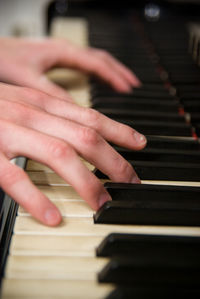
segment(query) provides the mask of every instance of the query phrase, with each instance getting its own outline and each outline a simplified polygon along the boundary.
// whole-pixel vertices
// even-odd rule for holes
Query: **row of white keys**
[[[4,298],[12,298],[12,296],[18,294],[19,298],[23,298],[23,293],[26,298],[36,293],[35,286],[37,290],[36,298],[43,298],[44,291],[46,295],[52,296],[52,285],[60,285],[63,280],[68,284],[71,291],[66,293],[66,287],[62,288],[63,292],[61,298],[65,293],[65,298],[80,298],[80,290],[79,285],[86,283],[90,289],[96,290],[91,296],[86,291],[81,298],[104,298],[105,294],[109,293],[112,287],[107,285],[98,285],[95,280],[96,275],[103,267],[107,263],[107,259],[95,258],[95,249],[104,237],[112,232],[133,233],[162,234],[200,236],[200,229],[191,227],[171,227],[119,225],[107,225],[93,224],[93,217],[82,217],[64,216],[62,224],[56,228],[45,227],[21,211],[21,215],[17,217],[15,226],[14,235],[11,242],[10,253],[6,269],[4,284]],[[21,286],[25,281],[24,288]],[[37,287],[38,278],[40,282]],[[34,286],[34,291],[32,292],[32,286]],[[12,287],[14,281],[15,288]],[[45,283],[41,284],[42,279]],[[60,187],[52,187],[55,189]],[[59,294],[62,292],[60,288]]]

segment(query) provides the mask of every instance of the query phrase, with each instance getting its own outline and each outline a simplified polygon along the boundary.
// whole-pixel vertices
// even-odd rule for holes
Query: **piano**
[[[115,4],[104,1],[54,1],[48,7],[47,30],[53,36],[71,39],[82,46],[90,45],[107,50],[134,70],[144,84],[129,95],[117,93],[103,83],[76,72],[55,70],[48,75],[55,81],[68,88],[78,104],[92,107],[112,118],[134,127],[147,136],[148,142],[146,149],[136,152],[116,147],[119,152],[131,162],[142,180],[142,185],[113,183],[101,172],[85,161],[87,165],[104,183],[112,197],[113,201],[104,205],[98,212],[94,213],[73,189],[48,167],[24,158],[16,159],[16,163],[25,169],[37,187],[49,197],[59,208],[63,216],[63,223],[55,228],[47,227],[37,222],[1,190],[0,213],[0,243],[1,295],[2,299],[69,298],[103,298],[172,298],[200,298],[200,147],[200,77],[199,58],[200,52],[199,7],[199,3],[176,4],[166,1],[126,1],[122,4]]]

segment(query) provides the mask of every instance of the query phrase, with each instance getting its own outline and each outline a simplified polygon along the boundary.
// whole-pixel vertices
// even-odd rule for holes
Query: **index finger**
[[[73,68],[78,69],[85,72],[94,74],[111,85],[115,89],[120,92],[130,92],[133,87],[140,87],[140,82],[136,75],[128,69],[125,65],[121,64],[109,54],[105,51],[92,48],[83,48],[69,44],[64,40],[53,40],[54,46],[51,48],[54,53],[52,53],[55,63],[60,66],[64,66]]]

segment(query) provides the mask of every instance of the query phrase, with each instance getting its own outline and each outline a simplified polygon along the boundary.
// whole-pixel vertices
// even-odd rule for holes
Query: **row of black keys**
[[[169,76],[169,81],[179,90],[178,93],[180,100],[184,107],[184,111],[191,113],[191,123],[195,126],[197,135],[200,135],[200,78],[200,70],[199,68],[192,58],[192,53],[189,53],[188,49],[189,47],[189,40],[188,31],[186,28],[187,24],[179,21],[174,27],[174,22],[170,22],[170,26],[168,23],[164,23],[160,26],[156,26],[153,24],[145,26],[146,32],[155,48],[155,51],[160,59],[160,63],[164,68],[167,72]],[[187,88],[190,87],[192,88],[188,94],[188,90],[181,90],[177,84],[180,84]],[[178,81],[173,78],[178,76]]]
[[[200,241],[199,237],[190,237],[154,235],[126,234],[119,234],[115,233],[106,237],[98,247],[96,251],[98,257],[109,257],[109,261],[98,275],[99,282],[108,283],[113,283],[117,285],[117,289],[108,296],[107,299],[127,298],[174,298],[175,295],[179,298],[199,298],[200,292]]]
[[[134,119],[134,113],[132,116],[133,121],[131,123],[129,113],[129,125],[135,126],[135,128],[145,134],[179,136],[191,136],[192,132],[191,126],[187,123],[183,121],[182,124],[176,124],[177,121],[181,122],[183,120],[177,112],[182,105],[186,111],[191,114],[191,122],[196,129],[196,133],[200,134],[200,105],[199,94],[200,70],[194,63],[187,50],[188,37],[184,25],[176,27],[176,36],[169,32],[167,26],[161,22],[160,26],[155,27],[154,24],[147,24],[146,34],[150,40],[150,44],[154,45],[154,53],[157,57],[158,61],[154,62],[148,48],[149,46],[143,42],[143,38],[137,35],[137,31],[132,33],[132,42],[130,46],[126,47],[126,42],[123,38],[123,34],[117,37],[118,33],[114,31],[109,34],[102,33],[100,41],[92,35],[91,42],[97,46],[101,46],[117,56],[121,60],[134,70],[145,85],[150,83],[156,85],[163,85],[161,78],[161,71],[158,71],[157,66],[159,65],[165,68],[167,76],[164,80],[169,82],[179,90],[180,102],[175,100],[172,96],[163,93],[164,89],[160,92],[159,97],[160,103],[156,108],[157,91],[155,90],[149,95],[144,93],[143,88],[135,91],[129,98],[124,96],[119,99],[119,95],[103,92],[99,89],[94,97],[94,108],[106,113],[110,116],[108,111],[113,105],[113,98],[117,98],[112,115],[113,119],[117,117],[117,111],[122,116],[123,110],[132,109],[140,111],[140,121]],[[189,92],[181,89],[185,85],[192,88]],[[171,125],[164,123],[167,118],[169,121],[171,117]],[[125,43],[121,49],[116,49],[122,42]],[[149,112],[145,120],[145,112],[142,116],[142,111]],[[160,122],[160,132],[157,127],[157,122]],[[128,38],[128,44],[131,42]],[[166,114],[165,118],[162,114]],[[114,39],[111,35],[114,34]],[[169,102],[170,99],[174,101]],[[126,115],[124,114],[126,120]]]
[[[116,285],[116,289],[105,299],[154,298],[172,298],[175,296],[178,298],[199,298],[200,294],[200,237],[160,235],[120,234],[115,233],[106,237],[96,249],[96,253],[98,257],[108,257],[109,260],[105,267],[98,273],[98,279],[100,283],[112,283]],[[168,186],[109,183],[106,183],[105,186],[112,197],[113,201],[104,205],[94,216],[95,223],[114,224],[165,225],[200,225],[200,189],[196,187]]]
[[[193,126],[187,122],[185,118],[180,112],[181,107],[178,101],[175,100],[171,101],[161,97],[158,99],[140,98],[137,96],[122,96],[120,97],[113,94],[112,96],[99,96],[94,98],[93,108],[94,108],[111,118],[125,123],[140,131],[144,134],[151,135],[178,136],[191,136],[193,132]],[[196,129],[196,133],[199,134],[200,110],[200,101],[197,99],[184,100],[183,106],[191,115],[190,120]]]
[[[104,204],[94,216],[95,223],[114,224],[125,224],[146,225],[195,226],[200,226],[200,188],[196,187],[155,185],[141,184],[106,183],[105,185],[113,200]]]
[[[106,40],[103,32],[102,40],[98,44],[98,35],[95,46],[106,48],[135,71],[143,83],[142,87],[136,90],[130,95],[119,95],[97,84],[93,91],[93,107],[106,115],[129,125],[146,135],[192,136],[192,128],[186,121],[185,116],[180,114],[181,103],[190,113],[197,114],[199,105],[197,96],[200,71],[193,65],[191,60],[184,51],[181,56],[174,55],[173,48],[164,52],[159,50],[157,57],[168,71],[168,76],[164,79],[170,81],[174,85],[181,84],[177,89],[181,94],[181,102],[177,101],[164,87],[163,83],[149,55],[144,53],[144,48],[140,53],[140,45],[137,40],[131,41],[127,39],[128,45],[124,44],[121,51],[115,48],[120,44],[120,39],[115,39],[115,45],[109,36]],[[97,255],[110,257],[110,260],[103,270],[99,273],[98,278],[100,282],[114,283],[118,286],[114,292],[106,299],[131,298],[169,298],[173,297],[184,298],[200,298],[200,292],[200,265],[199,252],[200,243],[199,238],[146,235],[115,235],[108,236],[97,249]],[[200,226],[200,189],[195,187],[121,184],[108,183],[105,186],[114,201],[105,204],[95,215],[93,220],[97,223],[114,224],[157,225],[169,225]],[[141,179],[157,180],[200,181],[199,147],[198,142],[193,142],[163,138],[149,137],[147,148],[140,152],[132,152],[124,149],[116,148],[132,164]],[[99,170],[95,173],[101,178],[106,178]],[[182,90],[187,87],[187,96]],[[195,87],[190,90],[191,84]],[[177,71],[177,60],[179,65]]]
[[[180,187],[152,185],[152,186],[145,185],[119,184],[118,185],[110,183],[106,186],[114,201],[105,204],[98,212],[95,216],[95,222],[100,223],[143,224],[158,225],[200,225],[200,189],[196,187]],[[190,181],[200,181],[200,159],[199,142],[194,140],[186,140],[165,138],[153,137],[149,137],[146,149],[136,152],[120,148],[116,148],[120,154],[126,158],[133,166],[139,177],[143,180]],[[103,179],[108,178],[98,170],[94,172],[99,178]]]
[[[191,120],[194,125],[198,124],[200,117],[200,101],[192,94],[181,98],[181,102],[177,100],[167,92],[164,88],[160,90],[153,86],[157,89],[151,90],[148,84],[141,87],[143,88],[134,90],[132,94],[123,95],[114,92],[106,88],[95,86],[93,89],[92,97],[93,108],[96,109],[109,117],[125,123],[147,135],[181,136],[191,136],[193,132],[193,129],[190,123],[186,121],[185,116],[179,112],[181,112],[181,107],[187,110],[192,116]]]

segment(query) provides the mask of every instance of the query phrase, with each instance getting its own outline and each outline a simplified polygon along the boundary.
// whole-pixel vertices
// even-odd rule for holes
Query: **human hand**
[[[132,87],[139,87],[140,82],[134,74],[126,67],[105,51],[92,48],[82,48],[74,45],[65,40],[55,39],[47,39],[35,40],[15,38],[0,38],[0,62],[1,66],[0,71],[0,81],[17,85],[29,87],[40,90],[58,98],[64,99],[69,101],[73,101],[68,93],[63,89],[49,80],[45,75],[48,70],[56,66],[77,69],[97,76],[111,85],[116,90],[120,92],[129,92]]]
[[[22,169],[15,165],[11,164],[9,160],[18,156],[24,156],[44,164],[48,166],[52,169],[71,185],[90,206],[96,210],[105,202],[111,199],[101,183],[93,173],[89,171],[81,161],[79,156],[81,156],[90,162],[110,177],[110,179],[116,182],[128,182],[139,183],[140,181],[129,163],[114,150],[106,141],[106,140],[128,148],[138,150],[143,148],[146,143],[145,137],[129,127],[112,120],[92,109],[84,108],[61,99],[50,96],[43,92],[27,88],[3,84],[1,82],[0,87],[0,186],[15,200],[34,217],[46,225],[54,226],[60,223],[61,216],[58,210],[49,199],[36,188]]]

